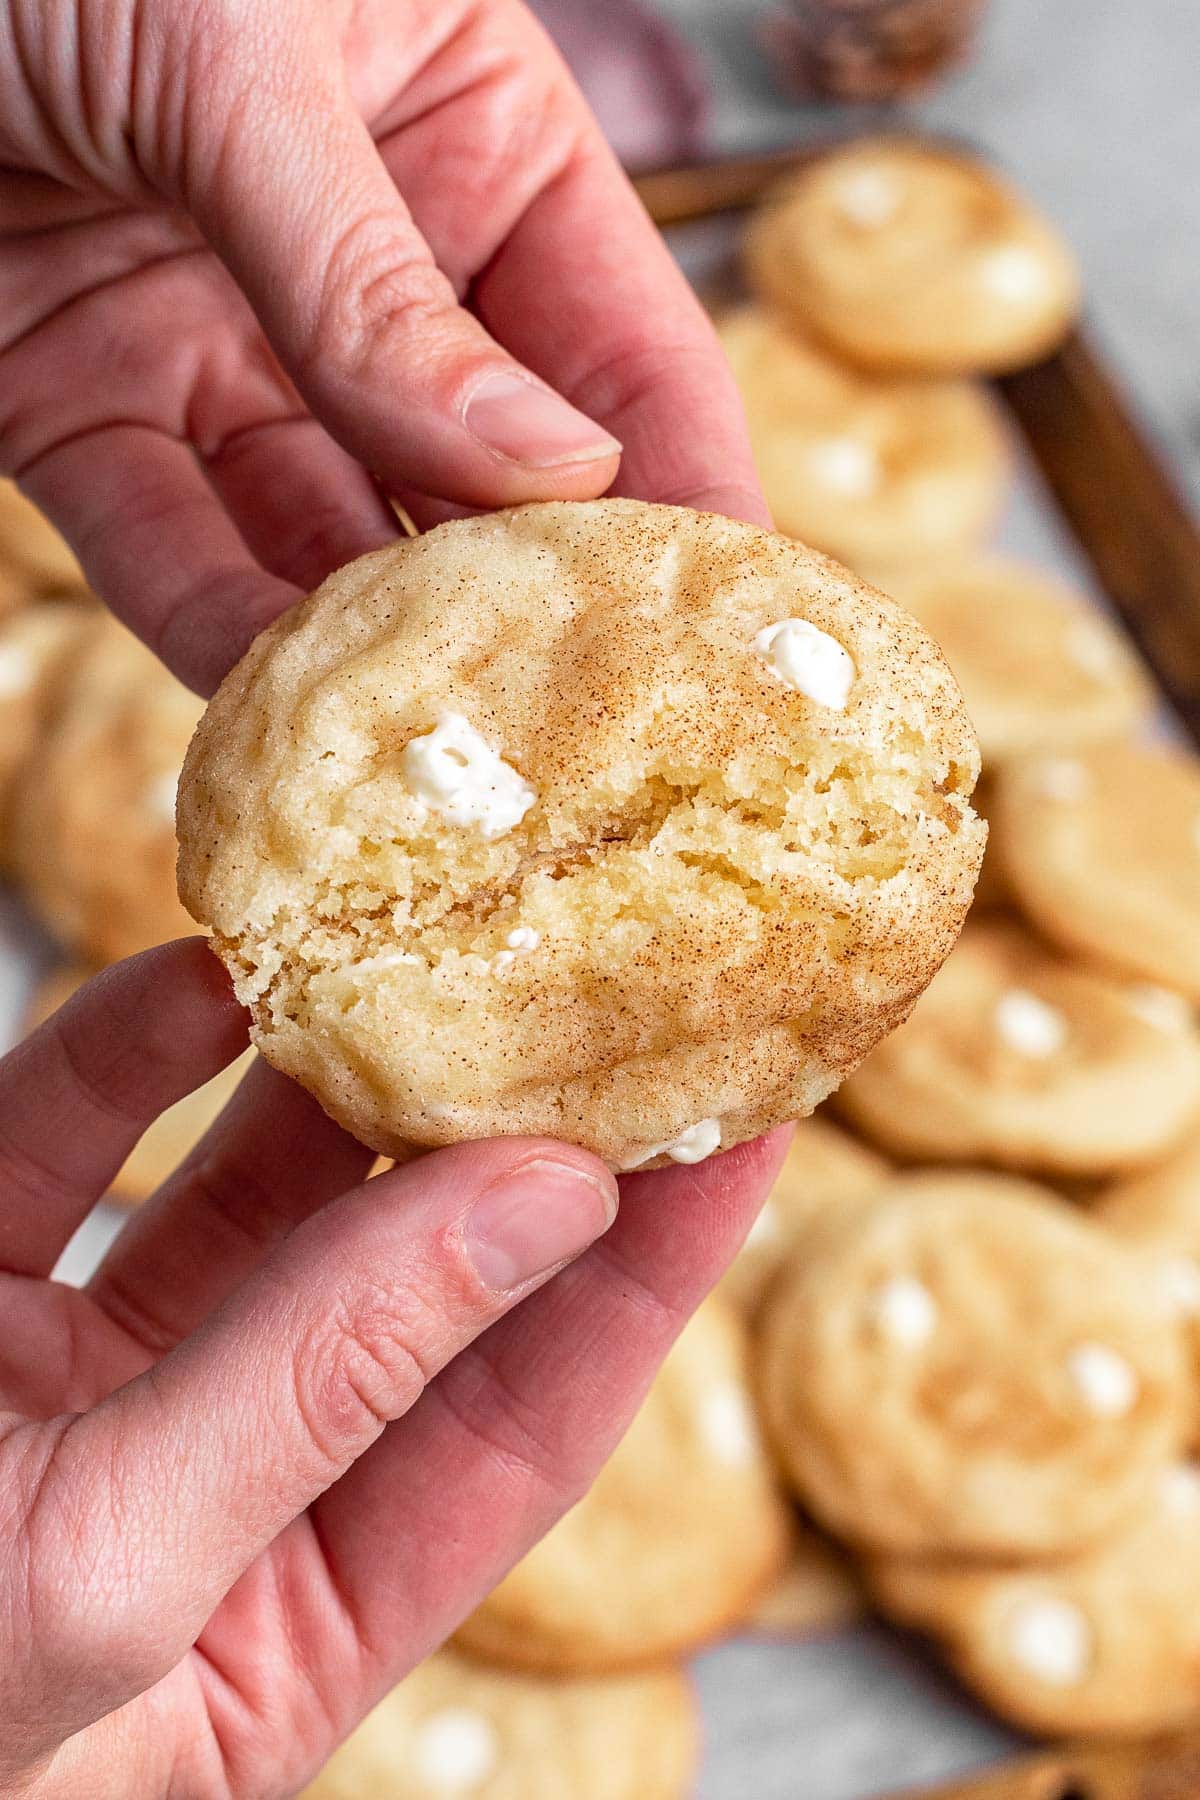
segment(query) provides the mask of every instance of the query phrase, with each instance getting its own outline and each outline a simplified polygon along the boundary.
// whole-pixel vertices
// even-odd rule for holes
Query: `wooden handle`
[[[1196,1800],[1200,1793],[1200,1738],[1193,1736],[1154,1746],[1124,1746],[1101,1749],[1066,1750],[1006,1764],[981,1777],[903,1796],[895,1796],[893,1800]]]

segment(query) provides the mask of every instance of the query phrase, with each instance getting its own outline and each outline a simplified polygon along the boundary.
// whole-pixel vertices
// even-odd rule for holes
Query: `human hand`
[[[204,943],[185,939],[109,969],[0,1064],[0,1308],[0,1792],[94,1800],[239,1799],[292,1795],[386,1690],[435,1645],[588,1484],[631,1416],[671,1340],[739,1243],[779,1161],[780,1133],[704,1164],[624,1178],[619,1219],[613,1177],[582,1150],[518,1138],[443,1150],[363,1184],[370,1158],[297,1087],[258,1064],[206,1139],[123,1232],[85,1293],[47,1279],[63,1246],[150,1120],[244,1048],[247,1022]]]
[[[541,498],[592,498],[616,482],[617,491],[766,521],[731,380],[707,322],[614,162],[557,54],[518,0],[86,0],[4,0],[0,17],[0,460],[67,533],[93,585],[186,681],[207,693],[267,620],[338,564],[395,536],[395,522],[367,468],[424,522],[450,503],[490,506]]]

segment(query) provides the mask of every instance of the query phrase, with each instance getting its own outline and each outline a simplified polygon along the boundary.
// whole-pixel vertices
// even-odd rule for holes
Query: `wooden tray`
[[[1050,359],[995,383],[1102,590],[1109,596],[1183,726],[1200,746],[1200,531],[1114,379],[1085,331],[1077,331]],[[656,172],[636,178],[635,185],[652,218],[662,227],[682,225],[751,207],[780,177],[821,152],[820,144],[799,149]]]
[[[1200,746],[1200,532],[1164,465],[1084,328],[1075,332],[1052,357],[994,383],[1087,562],[1137,644],[1181,724]],[[894,1796],[892,1800],[1200,1800],[1200,1729],[1194,1734],[1159,1744],[1056,1750],[1012,1760],[966,1780]],[[643,174],[634,184],[653,219],[662,229],[690,224],[753,207],[779,178],[829,147],[809,142],[804,147]]]

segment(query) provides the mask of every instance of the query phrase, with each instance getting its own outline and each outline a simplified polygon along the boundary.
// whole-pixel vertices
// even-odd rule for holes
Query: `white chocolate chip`
[[[889,223],[896,215],[900,202],[900,191],[896,179],[886,169],[866,166],[849,172],[839,181],[835,197],[837,207],[844,217],[854,224],[867,229],[876,229]]]
[[[1174,1465],[1165,1470],[1161,1478],[1160,1491],[1163,1502],[1171,1511],[1178,1513],[1191,1513],[1200,1509],[1200,1467],[1190,1461]]]
[[[540,942],[540,934],[533,928],[526,926],[519,926],[508,933],[506,943],[509,949],[515,952],[531,952],[537,948]]]
[[[937,1325],[938,1313],[934,1298],[921,1282],[911,1276],[897,1276],[887,1281],[874,1292],[870,1305],[871,1315],[881,1331],[891,1342],[914,1349],[929,1339]]]
[[[499,1758],[499,1745],[494,1727],[483,1714],[465,1707],[447,1707],[430,1715],[415,1731],[412,1744],[413,1767],[419,1778],[436,1790],[449,1795],[466,1794],[479,1787],[496,1769]]]
[[[848,499],[867,499],[879,489],[882,473],[879,456],[873,445],[859,437],[839,436],[814,440],[805,447],[804,455],[810,477],[835,493]]]
[[[992,296],[1016,304],[1027,304],[1040,298],[1047,287],[1047,274],[1043,259],[1034,251],[1023,244],[999,245],[987,253],[980,266],[982,280]]]
[[[0,646],[0,699],[15,698],[29,691],[33,684],[37,673],[35,660],[26,647],[19,644],[13,643]]]
[[[1007,1635],[1009,1654],[1022,1669],[1048,1685],[1064,1687],[1078,1683],[1087,1672],[1093,1652],[1093,1637],[1087,1618],[1075,1603],[1056,1597],[1046,1596],[1026,1599],[1015,1607],[1009,1617]]]
[[[497,952],[492,960],[491,967],[496,972],[502,972],[514,963],[516,959],[516,953],[508,949],[503,949]]]
[[[676,1139],[646,1147],[624,1162],[621,1167],[624,1172],[635,1170],[660,1155],[666,1155],[670,1160],[682,1164],[696,1164],[708,1158],[720,1147],[721,1137],[720,1120],[710,1118],[699,1121],[679,1134]]]
[[[511,765],[507,764],[465,718],[455,712],[442,713],[434,730],[411,740],[400,757],[405,778],[416,799],[455,825],[477,827],[486,839],[498,837],[513,829],[536,802],[536,792]]]
[[[764,628],[754,639],[754,648],[780,680],[820,704],[839,711],[845,709],[856,670],[851,657],[838,641],[804,619],[790,618]]]
[[[1027,989],[1014,988],[1002,995],[996,1003],[993,1017],[996,1031],[1007,1046],[1024,1056],[1044,1060],[1061,1050],[1068,1037],[1067,1021],[1061,1012]]]
[[[1194,1258],[1181,1254],[1164,1257],[1160,1265],[1160,1291],[1170,1311],[1178,1317],[1200,1317],[1200,1264]]]
[[[1108,632],[1095,620],[1079,619],[1070,624],[1065,641],[1066,653],[1080,670],[1098,680],[1105,679],[1112,674],[1119,660],[1118,653]]]
[[[147,810],[157,819],[170,824],[174,830],[179,772],[166,771],[152,779],[143,792]]]
[[[1082,801],[1088,794],[1091,784],[1090,775],[1085,765],[1071,758],[1049,758],[1038,764],[1035,771],[1036,790],[1044,798],[1061,804],[1072,804]]]
[[[1163,1031],[1174,1032],[1185,1030],[1191,1025],[1193,1016],[1190,1004],[1181,994],[1154,984],[1139,984],[1129,990],[1128,998],[1131,1009],[1145,1022]]]
[[[780,1225],[777,1206],[769,1198],[764,1204],[752,1225],[745,1241],[745,1246],[757,1248],[776,1241],[780,1236]]]
[[[1067,1357],[1067,1369],[1088,1411],[1097,1417],[1118,1418],[1128,1414],[1137,1400],[1139,1388],[1136,1372],[1125,1358],[1105,1344],[1091,1342],[1078,1345]]]
[[[720,1461],[733,1466],[745,1465],[753,1461],[759,1450],[760,1440],[755,1419],[747,1397],[743,1390],[732,1383],[722,1383],[704,1395],[701,1410],[701,1426],[706,1443]]]

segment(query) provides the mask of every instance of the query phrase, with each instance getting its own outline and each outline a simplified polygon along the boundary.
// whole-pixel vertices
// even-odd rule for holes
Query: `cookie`
[[[954,940],[977,869],[984,835],[968,805],[977,756],[957,691],[925,634],[888,600],[789,540],[714,515],[618,500],[532,507],[452,523],[354,562],[262,634],[214,699],[190,751],[180,790],[181,892],[230,970],[264,1057],[306,1086],[345,1127],[380,1153],[503,1134],[546,1133],[583,1144],[622,1170],[693,1161],[810,1110],[907,1010]]]
[[[892,1618],[933,1635],[960,1676],[999,1713],[1021,1729],[1050,1736],[1138,1737],[1165,1731],[1200,1715],[1200,1468],[1180,1462],[1162,1470],[1138,1512],[1122,1529],[1079,1557],[1041,1567],[1013,1568],[880,1560],[867,1564],[868,1581],[879,1604]]]
[[[887,590],[923,623],[944,653],[961,687],[986,766],[1024,754],[1070,753],[1078,746],[1128,734],[1150,710],[1154,696],[1139,661],[1121,633],[1083,597],[1036,570],[1006,559],[978,557],[892,578]]]
[[[373,1710],[303,1793],[300,1800],[467,1800],[659,1800],[682,1800],[689,1790],[698,1758],[698,1724],[692,1692],[682,1674],[670,1667],[636,1675],[553,1681],[481,1667],[444,1650],[423,1663]]]
[[[837,1099],[840,1112],[888,1152],[904,1160],[979,1161],[1051,1174],[1094,1177],[1145,1164],[1166,1153],[1181,1139],[1200,1108],[1200,1031],[1185,1007],[1166,1013],[1147,1007],[1143,988],[1068,962],[1013,922],[973,921],[909,1018],[848,1080]]]
[[[1011,1177],[959,1172],[908,1178],[883,1197],[827,1224],[773,1289],[761,1330],[759,1373],[764,1415],[773,1442],[799,1497],[823,1525],[859,1544],[911,1555],[1044,1556],[1076,1551],[1131,1517],[1187,1434],[1192,1403],[1182,1338],[1137,1265],[1104,1233],[1044,1191]]]
[[[797,1522],[789,1560],[743,1621],[744,1630],[766,1637],[799,1639],[842,1629],[860,1620],[865,1610],[864,1593],[848,1558],[807,1526]]]
[[[851,1205],[876,1194],[892,1174],[885,1159],[823,1116],[805,1119],[795,1126],[792,1142],[775,1183],[742,1248],[720,1285],[719,1293],[747,1317],[754,1316],[777,1270],[790,1258],[814,1224],[827,1210]]]
[[[929,374],[996,373],[1025,366],[1052,350],[1067,332],[1079,308],[1079,279],[1074,260],[1058,233],[992,171],[968,156],[896,138],[864,139],[814,160],[780,186],[751,224],[746,243],[746,268],[754,290],[842,357],[871,369]]]
[[[918,381],[867,376],[838,363],[790,330],[777,314],[750,305],[727,316],[717,327],[744,402],[758,474],[778,528],[861,569],[887,569],[974,549],[989,531],[1001,509],[1008,484],[1010,459],[994,405],[982,388],[962,381]]]
[[[29,599],[72,591],[83,586],[83,576],[77,561],[60,534],[10,480],[0,478],[0,573],[19,586],[24,598]]]
[[[36,749],[55,706],[61,678],[71,656],[94,617],[93,609],[81,604],[58,602],[21,607],[0,617],[0,866],[9,862],[14,792],[22,769]]]
[[[737,1622],[784,1564],[791,1524],[758,1429],[749,1392],[745,1332],[733,1314],[711,1298],[692,1319],[663,1365],[634,1423],[587,1495],[538,1543],[464,1623],[455,1641],[473,1655],[502,1664],[553,1673],[587,1673],[649,1666],[711,1640]]]
[[[174,795],[184,752],[203,707],[138,641],[104,613],[71,659],[38,754],[27,763],[14,801],[13,864],[30,902],[67,952],[96,967],[197,929],[178,899],[175,881]]]
[[[1108,1188],[1092,1204],[1093,1219],[1147,1258],[1164,1304],[1182,1320],[1189,1334],[1195,1367],[1200,1371],[1200,1135],[1194,1129],[1169,1160]],[[1177,996],[1149,988],[1144,997],[1148,1008],[1176,1009],[1183,1004]],[[1200,1412],[1200,1382],[1195,1391]]]
[[[1000,772],[995,788],[994,821],[998,854],[1017,900],[1048,938],[1134,978],[1180,991],[1200,1003],[1200,759],[1174,747],[1116,742],[1096,745],[1066,757],[1032,758]]]

